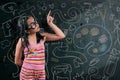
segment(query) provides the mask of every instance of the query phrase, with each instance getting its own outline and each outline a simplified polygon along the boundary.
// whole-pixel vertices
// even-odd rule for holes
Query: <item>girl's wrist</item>
[[[50,23],[47,25],[51,26],[55,24],[54,23]]]

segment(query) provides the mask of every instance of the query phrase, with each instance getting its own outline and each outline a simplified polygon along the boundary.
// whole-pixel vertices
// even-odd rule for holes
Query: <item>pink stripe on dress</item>
[[[42,65],[38,65],[26,63],[22,65],[24,66],[22,67],[29,69],[37,70],[41,70],[45,69],[45,65],[44,64]]]

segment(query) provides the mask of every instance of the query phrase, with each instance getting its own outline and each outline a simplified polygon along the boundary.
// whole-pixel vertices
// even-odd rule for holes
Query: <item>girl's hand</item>
[[[23,61],[19,59],[20,60],[15,61],[15,64],[19,66],[22,66],[23,62]]]
[[[50,16],[51,12],[50,10],[47,16],[47,22],[50,26],[51,22],[52,24],[54,19],[51,15]]]

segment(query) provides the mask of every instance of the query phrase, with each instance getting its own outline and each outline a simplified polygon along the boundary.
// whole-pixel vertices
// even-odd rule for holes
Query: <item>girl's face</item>
[[[27,21],[28,27],[28,31],[29,29],[30,33],[35,33],[39,31],[40,30],[39,23],[38,25],[37,21],[35,21],[33,17],[29,17]]]

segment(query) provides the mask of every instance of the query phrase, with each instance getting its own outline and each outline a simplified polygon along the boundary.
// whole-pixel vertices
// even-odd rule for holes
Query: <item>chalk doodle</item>
[[[78,28],[74,33],[73,40],[74,44],[77,48],[86,49],[87,53],[91,56],[100,56],[106,54],[111,48],[112,44],[112,40],[110,32],[109,32],[104,28],[98,25],[93,24],[89,24],[87,25],[83,25],[83,26]]]

